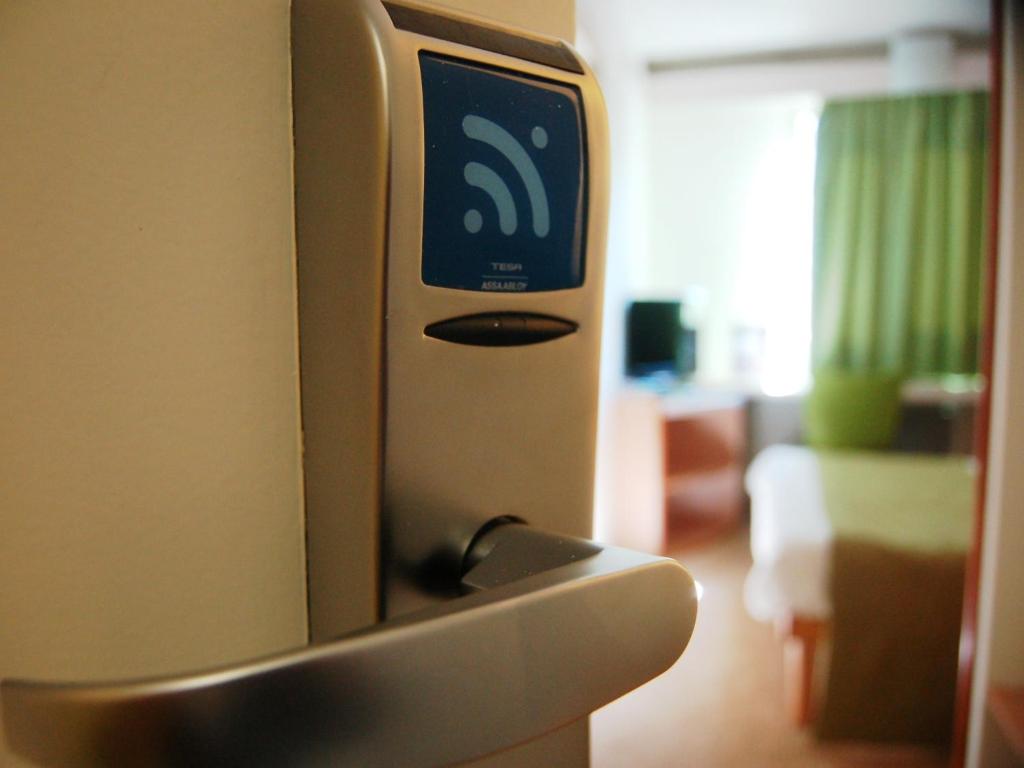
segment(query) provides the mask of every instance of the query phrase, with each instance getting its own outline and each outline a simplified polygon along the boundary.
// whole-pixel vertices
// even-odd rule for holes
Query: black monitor
[[[695,332],[691,329],[685,328],[681,320],[682,304],[677,300],[664,301],[633,301],[627,309],[626,357],[627,375],[635,377],[660,376],[668,375],[677,377],[686,376],[695,371]]]

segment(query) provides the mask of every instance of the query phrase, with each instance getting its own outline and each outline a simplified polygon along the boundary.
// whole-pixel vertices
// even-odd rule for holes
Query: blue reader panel
[[[420,52],[425,128],[425,163],[422,280],[429,285],[476,291],[527,292],[575,288],[583,284],[586,199],[585,131],[579,90],[572,86]]]

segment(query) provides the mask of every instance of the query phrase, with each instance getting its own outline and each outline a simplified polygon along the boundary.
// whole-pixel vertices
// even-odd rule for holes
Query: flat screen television
[[[626,360],[627,375],[634,377],[670,376],[675,377],[687,377],[695,371],[695,331],[684,326],[681,319],[682,305],[679,300],[663,301],[633,301],[627,309]]]

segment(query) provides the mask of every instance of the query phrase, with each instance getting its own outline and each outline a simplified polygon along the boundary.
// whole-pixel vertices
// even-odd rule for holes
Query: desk
[[[599,444],[598,487],[599,491],[598,534],[602,541],[647,552],[660,553],[670,548],[667,538],[670,521],[677,541],[708,535],[741,520],[746,503],[741,479],[747,456],[746,397],[732,392],[687,387],[664,393],[640,386],[629,386],[615,392],[606,415],[608,437]]]
[[[671,547],[685,546],[702,541],[736,526],[742,522],[747,503],[743,487],[743,476],[748,454],[746,399],[736,394],[693,389],[677,391],[662,397],[660,403],[663,455],[663,515]]]

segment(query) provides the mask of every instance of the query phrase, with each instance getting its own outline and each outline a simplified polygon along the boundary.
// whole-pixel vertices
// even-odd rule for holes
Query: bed
[[[751,498],[751,547],[753,564],[745,585],[745,602],[752,617],[774,623],[784,638],[788,708],[794,722],[812,722],[821,737],[911,741],[941,741],[947,733],[953,704],[964,556],[970,544],[976,475],[971,458],[874,451],[828,451],[780,444],[761,451],[747,470],[746,485]]]

